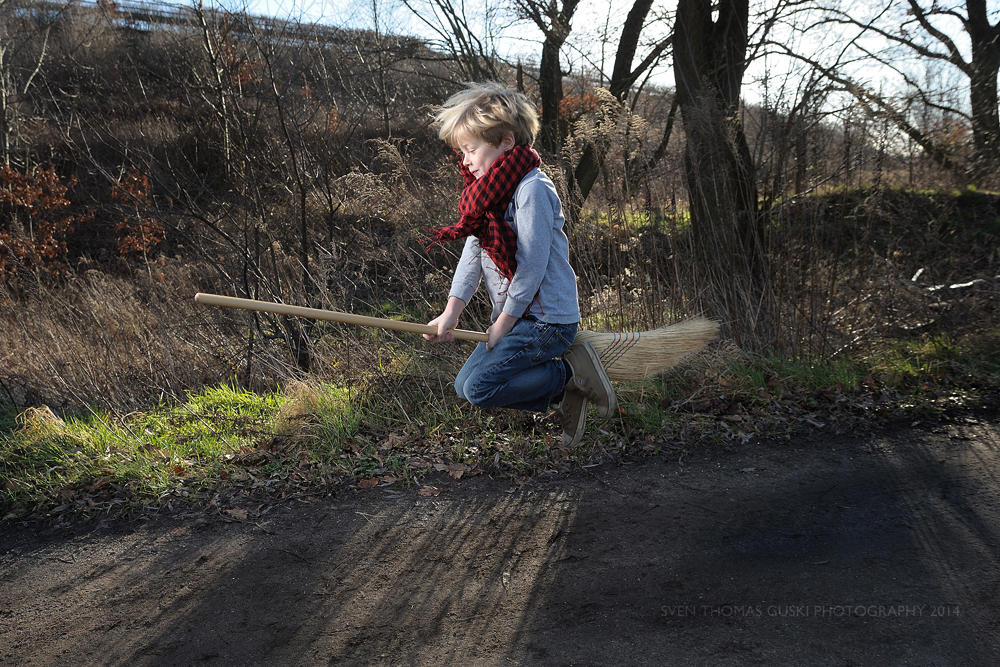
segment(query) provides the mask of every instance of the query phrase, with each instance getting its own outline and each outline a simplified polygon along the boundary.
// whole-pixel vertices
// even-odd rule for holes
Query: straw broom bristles
[[[677,364],[682,357],[702,349],[716,336],[720,324],[702,317],[692,319],[645,332],[605,333],[579,330],[573,343],[589,342],[596,349],[610,380],[635,380],[659,373]],[[378,328],[416,333],[437,334],[437,328],[428,325],[340,312],[210,294],[198,293],[194,299],[201,304],[266,312],[291,316],[353,324]],[[485,342],[489,339],[487,333],[456,329],[451,332],[456,339]]]
[[[676,365],[683,357],[703,349],[718,333],[719,323],[703,317],[698,317],[678,323],[643,332],[617,333],[604,333],[579,330],[573,343],[589,342],[598,353],[609,379],[616,381],[635,380],[654,375]]]

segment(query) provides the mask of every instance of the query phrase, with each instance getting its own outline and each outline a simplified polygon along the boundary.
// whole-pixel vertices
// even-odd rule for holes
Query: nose
[[[472,164],[471,163],[467,155],[468,154],[463,153],[462,158],[462,164],[466,166],[470,166]]]

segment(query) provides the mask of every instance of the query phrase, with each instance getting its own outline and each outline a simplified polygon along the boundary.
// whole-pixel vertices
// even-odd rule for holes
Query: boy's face
[[[497,159],[513,146],[514,142],[512,135],[508,133],[498,146],[493,146],[469,135],[458,135],[458,147],[463,155],[462,163],[469,169],[476,179],[482,178]]]

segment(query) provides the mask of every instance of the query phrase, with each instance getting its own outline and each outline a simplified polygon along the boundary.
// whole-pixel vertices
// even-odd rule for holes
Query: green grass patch
[[[284,460],[293,456],[296,469],[337,454],[341,444],[356,431],[359,418],[349,390],[328,388],[261,394],[221,385],[187,397],[185,401],[140,413],[121,414],[93,411],[58,416],[47,408],[31,408],[10,419],[11,407],[4,407],[4,427],[0,434],[0,505],[7,519],[29,512],[47,511],[54,514],[92,511],[95,507],[118,511],[134,510],[136,505],[160,505],[175,498],[207,500],[230,479],[244,480],[255,473],[283,479],[291,474]],[[301,451],[280,450],[285,441],[305,439],[321,443],[303,457]],[[308,414],[309,433],[305,435],[296,423]]]
[[[686,209],[678,210],[676,214],[665,211],[627,210],[611,214],[606,210],[591,209],[584,212],[582,216],[584,220],[597,226],[609,228],[622,227],[626,229],[639,231],[643,229],[667,226],[673,229],[685,229],[690,226],[690,212]]]
[[[884,342],[877,351],[866,360],[872,373],[877,375],[889,385],[917,381],[943,383],[994,385],[1000,376],[1000,330],[985,330],[957,341],[947,334],[927,335],[916,339]]]
[[[227,386],[209,388],[179,404],[131,414],[91,411],[57,415],[47,408],[31,408],[19,414],[0,431],[0,505],[7,519],[29,511],[50,510],[54,513],[87,511],[97,506],[121,511],[137,504],[159,503],[171,495],[195,499],[210,493],[232,470],[226,459],[240,452],[255,449],[270,439],[284,399],[278,394],[261,395]]]
[[[106,511],[116,515],[187,502],[216,503],[221,493],[247,487],[264,494],[310,492],[350,479],[414,481],[432,463],[477,463],[499,437],[490,415],[439,399],[425,379],[386,375],[348,386],[295,382],[273,393],[259,394],[228,385],[208,388],[177,403],[128,414],[93,411],[57,415],[48,408],[32,408],[18,413],[9,405],[0,406],[0,519],[15,519],[29,515],[61,519]],[[408,464],[414,455],[429,454],[429,464],[416,468]]]

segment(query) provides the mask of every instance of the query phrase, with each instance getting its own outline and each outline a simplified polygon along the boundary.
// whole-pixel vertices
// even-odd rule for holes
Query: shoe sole
[[[577,398],[584,402],[577,418],[576,428],[574,430],[575,436],[567,439],[567,432],[564,427],[562,438],[562,446],[568,448],[575,447],[581,440],[586,431],[587,411],[589,401],[586,397],[574,392]],[[565,405],[566,397],[557,409],[560,413]],[[562,421],[562,416],[559,420]]]
[[[578,445],[585,433],[586,427],[588,400],[584,398],[584,404],[583,408],[580,412],[575,431],[576,435],[567,442],[565,430],[563,433],[563,439],[562,443],[565,448],[572,448]]]

